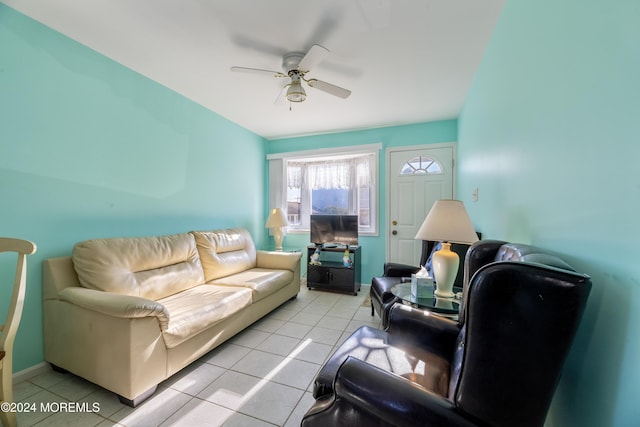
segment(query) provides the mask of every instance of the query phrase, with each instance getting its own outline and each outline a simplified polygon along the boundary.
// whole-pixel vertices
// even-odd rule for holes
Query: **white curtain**
[[[358,186],[366,186],[370,185],[370,163],[375,156],[368,155],[360,157],[349,159],[312,162],[288,162],[287,167],[287,186],[290,188],[302,188],[304,181],[308,182],[308,188],[315,190],[320,189],[348,189],[353,188],[355,183]]]
[[[371,164],[374,160],[374,156],[370,155],[369,156],[363,157],[356,159],[356,175],[357,181],[356,183],[358,187],[369,187],[371,184]]]
[[[286,200],[286,193],[283,192],[284,187],[283,182],[285,178],[284,173],[284,161],[281,159],[273,159],[269,161],[269,186],[270,190],[269,195],[269,209],[276,208],[286,208],[287,201]]]
[[[350,161],[327,161],[320,163],[312,163],[307,166],[308,180],[310,188],[315,190],[320,189],[349,189],[352,185],[352,169]]]
[[[300,189],[302,187],[303,179],[304,163],[296,162],[288,162],[286,170],[287,172],[287,187],[292,188]]]

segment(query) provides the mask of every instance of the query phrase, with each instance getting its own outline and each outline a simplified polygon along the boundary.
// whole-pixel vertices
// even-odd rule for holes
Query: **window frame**
[[[304,161],[322,160],[328,158],[343,158],[368,155],[374,156],[370,166],[371,191],[369,195],[370,215],[370,226],[368,230],[359,229],[359,235],[364,236],[379,236],[379,220],[380,215],[379,204],[379,195],[380,187],[379,170],[380,152],[382,148],[382,143],[376,143],[357,146],[317,149],[291,152],[268,154],[267,158],[269,165],[269,198],[270,208],[279,207],[286,210],[287,202],[287,177],[286,162],[291,161]],[[306,234],[310,232],[309,228],[288,228],[288,234]]]

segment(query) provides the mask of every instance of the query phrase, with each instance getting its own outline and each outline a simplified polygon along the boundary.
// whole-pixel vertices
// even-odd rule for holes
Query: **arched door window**
[[[428,174],[439,174],[443,173],[441,165],[434,159],[429,157],[422,156],[418,156],[411,159],[406,162],[401,168],[400,175]]]

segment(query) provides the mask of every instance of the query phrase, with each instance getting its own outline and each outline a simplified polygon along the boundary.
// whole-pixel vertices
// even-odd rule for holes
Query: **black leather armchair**
[[[364,326],[353,333],[334,353],[320,371],[314,383],[315,403],[302,420],[302,426],[348,425],[353,426],[542,426],[573,339],[583,313],[591,286],[590,277],[575,272],[561,259],[532,246],[493,241],[481,241],[470,247],[465,265],[465,304],[458,322],[399,304],[394,305],[389,314],[389,325],[386,331]]]
[[[441,242],[423,241],[420,266],[413,266],[405,264],[393,263],[385,263],[383,276],[373,278],[370,290],[371,312],[372,317],[376,312],[380,317],[382,326],[385,327],[388,325],[388,315],[390,308],[399,300],[391,293],[391,288],[400,283],[410,281],[411,275],[419,271],[422,265],[430,272],[432,267],[432,256],[434,252],[441,249]],[[457,287],[462,287],[463,279],[463,267],[466,253],[470,245],[458,244],[452,244],[450,249],[459,255],[460,261],[459,272],[453,285]]]

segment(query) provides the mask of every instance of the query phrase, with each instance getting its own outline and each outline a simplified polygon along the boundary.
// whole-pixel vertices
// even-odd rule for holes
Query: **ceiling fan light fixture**
[[[299,80],[293,80],[287,89],[286,97],[288,101],[293,102],[303,102],[306,98],[306,93]]]

